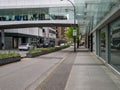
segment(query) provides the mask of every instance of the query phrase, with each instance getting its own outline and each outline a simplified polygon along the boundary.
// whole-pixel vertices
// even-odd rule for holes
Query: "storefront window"
[[[100,33],[100,57],[102,57],[105,61],[106,59],[106,28],[105,28],[101,30]]]
[[[118,19],[118,20],[111,24],[110,29],[111,36],[109,37],[111,37],[110,41],[111,39],[110,43],[111,47],[110,52],[111,52],[110,59],[110,64],[114,65],[115,66],[120,70],[120,19]]]

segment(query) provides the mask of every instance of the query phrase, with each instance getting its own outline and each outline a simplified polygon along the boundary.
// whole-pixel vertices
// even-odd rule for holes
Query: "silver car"
[[[34,46],[29,43],[24,43],[18,46],[19,51],[20,50],[30,50],[34,48]]]

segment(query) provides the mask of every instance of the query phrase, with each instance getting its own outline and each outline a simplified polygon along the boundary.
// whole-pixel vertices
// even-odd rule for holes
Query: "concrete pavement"
[[[57,66],[58,65],[65,59],[68,54],[69,53],[62,51],[60,51],[44,55],[40,56],[41,57],[32,58],[28,58],[22,59],[22,61],[10,64],[3,66],[0,67],[0,90],[35,90],[35,89],[45,78],[49,76],[49,75]]]
[[[72,66],[76,57],[76,53],[72,52],[69,51],[69,56],[65,58],[66,59],[62,62],[61,63],[47,78],[35,89],[37,90],[64,90],[65,86],[69,76]]]
[[[96,57],[93,53],[89,52],[88,51],[87,49],[80,47],[80,48],[75,54],[74,52],[74,57],[69,53],[73,53],[73,47],[71,47],[60,51],[56,52],[45,55],[39,56],[41,57],[31,58],[25,58],[20,62],[18,62],[10,64],[3,66],[0,67],[0,90],[34,90],[37,88],[37,90],[42,90],[37,86],[43,85],[41,84],[45,79],[50,80],[49,82],[48,80],[48,84],[46,83],[46,86],[48,87],[47,85],[51,85],[50,87],[52,86],[52,89],[48,88],[43,90],[120,90],[120,78],[110,70],[98,59]],[[63,79],[66,79],[63,81],[65,81],[63,86],[66,86],[61,88],[61,85],[60,85]],[[73,63],[69,63],[70,66],[68,66],[68,63],[67,63],[63,61],[68,61]],[[66,70],[69,69],[69,72],[68,72],[66,76]],[[58,86],[60,86],[59,89],[56,89],[54,88]],[[51,76],[52,77],[51,80],[46,78],[50,77]],[[55,83],[51,84],[50,84],[51,82],[52,81]],[[64,74],[60,74],[62,73],[62,70]],[[70,70],[69,67],[71,67],[71,69]],[[54,80],[54,76],[55,74],[55,78]]]
[[[104,65],[101,61],[97,59],[93,53],[87,52],[85,51],[88,51],[83,48],[80,48],[77,53],[77,55],[73,66],[67,83],[65,90],[120,90],[120,78],[119,78],[120,76],[118,76],[115,74]]]

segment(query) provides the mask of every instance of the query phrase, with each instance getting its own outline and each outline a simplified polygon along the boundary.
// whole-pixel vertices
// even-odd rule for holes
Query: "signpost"
[[[73,34],[74,40],[74,52],[76,52],[76,42],[77,30],[73,30]]]
[[[76,16],[76,9],[74,3],[70,0],[66,0],[72,4],[74,11],[73,9],[74,13],[74,26],[76,24],[76,20],[75,22]],[[73,30],[74,43],[74,52],[76,52],[76,42],[77,30]],[[60,0],[62,1],[64,0]]]

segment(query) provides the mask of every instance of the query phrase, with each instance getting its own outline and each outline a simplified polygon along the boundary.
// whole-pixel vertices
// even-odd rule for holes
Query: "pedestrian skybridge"
[[[74,16],[73,7],[71,6],[57,6],[53,7],[49,6],[32,6],[28,7],[30,6],[26,6],[20,7],[22,6],[18,6],[14,7],[0,7],[0,29],[6,29],[15,28],[19,28],[36,27],[51,27],[60,26],[64,27],[75,26],[77,25],[77,22],[74,22]]]
[[[39,21],[0,21],[0,29],[5,29],[16,28],[20,28],[35,27],[53,27],[60,26],[64,27],[77,26],[77,22],[75,23],[74,24],[74,20],[41,20]]]

